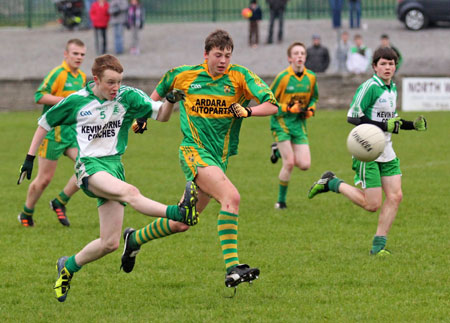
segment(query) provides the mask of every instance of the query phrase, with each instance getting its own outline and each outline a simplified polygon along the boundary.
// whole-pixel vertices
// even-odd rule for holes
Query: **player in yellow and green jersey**
[[[282,159],[282,167],[279,174],[279,181],[278,199],[275,205],[275,209],[287,209],[286,198],[289,183],[294,165],[301,170],[308,170],[311,164],[311,160],[306,123],[306,119],[314,115],[318,98],[318,90],[315,73],[304,67],[307,53],[305,45],[299,42],[295,42],[288,47],[287,52],[288,61],[290,65],[284,70],[277,75],[271,86],[271,88],[275,96],[280,103],[282,110],[277,114],[271,117],[271,130],[275,142],[272,146],[272,154],[270,160],[275,164],[280,156]]]
[[[23,211],[19,214],[18,218],[22,226],[29,227],[34,226],[33,214],[35,206],[45,189],[51,181],[55,173],[58,159],[64,154],[74,161],[78,152],[75,141],[74,130],[68,126],[58,126],[49,132],[39,148],[38,156],[38,161],[39,167],[37,176],[29,185],[26,199]],[[79,68],[85,58],[86,48],[83,42],[78,39],[72,39],[67,42],[64,54],[64,60],[62,64],[54,68],[46,77],[35,94],[35,101],[40,104],[44,104],[43,113],[62,100],[71,94],[83,88],[86,82],[86,76]],[[55,212],[60,223],[65,226],[69,226],[70,223],[66,215],[65,206],[73,194],[77,192],[76,179],[72,176],[62,191],[50,203],[50,207]]]
[[[240,196],[237,189],[226,175],[229,157],[237,154],[240,127],[244,118],[252,116],[266,116],[276,113],[279,107],[275,98],[269,87],[256,75],[245,67],[230,63],[234,46],[232,38],[226,31],[216,30],[205,39],[204,62],[198,65],[187,65],[174,68],[164,75],[151,96],[152,100],[159,100],[174,89],[181,89],[186,96],[184,102],[180,102],[180,115],[183,138],[179,151],[181,166],[187,180],[195,180],[198,187],[198,196],[197,211],[202,212],[213,197],[221,206],[218,218],[218,232],[226,269],[225,285],[232,288],[243,282],[248,282],[257,278],[260,270],[239,262],[237,247],[238,219]],[[125,232],[126,248],[121,264],[130,271],[129,261],[134,264],[133,251],[146,242],[172,233],[185,231],[189,228],[182,223],[170,221],[169,226],[163,227],[156,222],[140,230],[135,231],[131,229]],[[247,103],[252,99],[257,101],[257,105],[250,108]]]

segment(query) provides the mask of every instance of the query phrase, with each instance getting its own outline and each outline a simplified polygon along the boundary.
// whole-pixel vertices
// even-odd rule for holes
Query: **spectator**
[[[131,30],[132,34],[132,42],[131,46],[130,53],[134,55],[140,55],[139,38],[139,32],[143,27],[145,19],[145,13],[144,8],[140,5],[139,0],[130,0],[130,5],[128,11],[127,28]]]
[[[109,13],[111,18],[110,21],[114,29],[114,34],[115,54],[123,54],[123,45],[124,41],[123,38],[124,30],[124,26],[127,20],[128,2],[127,0],[110,0]]]
[[[91,29],[92,27],[92,23],[90,17],[90,9],[95,0],[85,0],[83,1],[84,5],[84,18],[83,27],[87,29]]]
[[[266,0],[269,6],[270,12],[269,34],[268,35],[267,44],[272,44],[273,42],[273,32],[274,22],[277,17],[279,21],[278,39],[278,42],[281,43],[283,39],[283,25],[284,21],[283,19],[284,13],[288,0]]]
[[[354,36],[354,46],[350,47],[350,50],[347,59],[346,65],[349,72],[356,74],[361,74],[366,72],[371,63],[372,53],[371,49],[364,45],[362,37],[359,33]]]
[[[396,72],[397,72],[401,65],[403,60],[401,53],[395,46],[391,45],[389,37],[387,34],[382,34],[380,38],[380,41],[381,43],[379,48],[382,48],[387,47],[392,48],[395,52],[397,54],[398,58],[396,66]]]
[[[343,31],[340,36],[340,40],[338,41],[338,45],[336,50],[336,54],[337,72],[339,73],[343,73],[348,72],[346,65],[347,58],[351,45],[349,39],[349,35],[347,31]]]
[[[360,28],[361,8],[361,1],[359,0],[349,0],[349,16],[350,28]]]
[[[330,61],[329,52],[327,48],[321,45],[321,40],[320,36],[316,34],[312,36],[313,46],[308,47],[307,51],[306,62],[305,64],[306,68],[311,70],[316,73],[325,72],[329,65]]]
[[[106,33],[110,17],[109,12],[109,3],[105,0],[98,0],[93,3],[90,9],[90,17],[94,28],[95,38],[95,46],[97,55],[105,54],[107,50],[107,35]]]
[[[259,23],[262,19],[262,12],[257,0],[251,0],[250,3],[250,7],[248,7],[252,10],[252,14],[249,20],[249,46],[253,47],[257,47],[259,43]]]
[[[343,2],[343,0],[329,0],[331,10],[332,18],[332,24],[334,29],[337,29],[341,27],[341,14]]]

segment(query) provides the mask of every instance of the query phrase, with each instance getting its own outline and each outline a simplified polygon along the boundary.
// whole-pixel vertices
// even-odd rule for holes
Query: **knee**
[[[102,241],[102,247],[104,254],[107,254],[113,252],[119,248],[120,240],[121,239],[114,239],[110,238],[112,239],[107,239],[104,241]]]
[[[283,167],[286,171],[291,172],[292,172],[294,165],[294,161],[290,159],[286,159],[288,160],[283,160]]]
[[[33,183],[33,184],[37,189],[42,191],[43,190],[50,184],[52,177],[48,176],[39,176],[41,177],[37,177]]]
[[[392,193],[386,196],[386,199],[390,201],[394,204],[399,205],[401,202],[403,198],[402,190],[398,192]]]
[[[132,185],[128,185],[125,190],[123,194],[124,196],[124,201],[129,202],[127,203],[133,204],[134,200],[140,196],[140,192],[138,188]]]
[[[239,207],[240,203],[240,195],[238,191],[233,191],[235,192],[231,192],[225,197],[224,201],[226,209],[235,209]]]
[[[380,201],[368,202],[363,206],[365,210],[369,211],[370,212],[377,212],[380,208],[382,204],[381,199]]]
[[[299,162],[298,161],[297,166],[300,170],[305,171],[309,169],[311,164],[310,162]]]

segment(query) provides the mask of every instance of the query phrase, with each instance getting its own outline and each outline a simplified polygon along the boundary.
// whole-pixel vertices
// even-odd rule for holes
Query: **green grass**
[[[308,124],[313,165],[308,172],[294,171],[288,193],[288,211],[278,212],[273,209],[277,194],[279,163],[273,166],[269,160],[271,139],[268,118],[252,118],[245,121],[241,133],[240,154],[230,160],[228,175],[241,193],[239,248],[240,260],[261,268],[261,278],[251,286],[240,286],[234,299],[224,298],[233,291],[224,287],[224,266],[217,235],[216,220],[219,207],[213,200],[202,215],[200,224],[185,233],[154,241],[143,247],[132,274],[119,273],[121,249],[85,267],[75,275],[67,301],[62,304],[56,301],[52,288],[56,275],[55,264],[58,257],[73,254],[99,235],[96,201],[79,192],[69,201],[68,212],[72,227],[61,227],[47,203],[58,193],[72,173],[72,163],[66,158],[61,159],[55,178],[43,195],[36,208],[34,229],[21,228],[16,218],[24,202],[28,181],[17,187],[18,168],[26,155],[39,112],[20,112],[2,113],[0,119],[2,150],[0,168],[2,211],[0,219],[0,322],[245,322],[428,322],[448,321],[450,316],[449,237],[450,146],[448,142],[448,112],[426,113],[430,129],[424,133],[406,131],[394,136],[394,147],[401,160],[404,198],[389,236],[388,247],[393,253],[392,257],[379,259],[368,255],[378,216],[354,206],[342,196],[330,192],[308,201],[306,194],[311,184],[325,169],[333,170],[348,183],[352,181],[351,160],[345,148],[345,138],[352,127],[345,122],[345,111],[320,111]],[[129,148],[124,157],[127,180],[152,199],[171,204],[178,200],[184,186],[184,177],[179,167],[177,151],[181,138],[177,114],[168,124],[152,122],[144,135],[130,134]],[[142,227],[151,220],[127,207],[124,226]],[[413,119],[416,114],[402,113],[403,118]]]

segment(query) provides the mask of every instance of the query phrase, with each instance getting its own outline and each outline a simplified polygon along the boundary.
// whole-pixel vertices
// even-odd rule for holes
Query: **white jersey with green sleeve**
[[[374,76],[361,85],[358,88],[348,111],[347,117],[359,118],[365,115],[365,116],[374,121],[385,122],[388,120],[397,116],[396,107],[397,91],[396,86],[393,82],[388,86],[376,75],[372,75]],[[392,143],[391,133],[385,132],[386,145],[382,154],[374,161],[381,162],[387,162],[396,158],[396,156]]]
[[[134,119],[142,117],[156,119],[162,102],[153,100],[141,90],[126,86],[121,86],[116,97],[112,100],[102,100],[93,94],[92,87],[94,83],[90,82],[85,88],[70,95],[45,113],[39,120],[39,125],[47,130],[59,125],[73,125],[76,132],[76,140],[79,150],[78,158],[101,157],[117,155],[121,155],[125,152],[128,141],[128,133]]]

